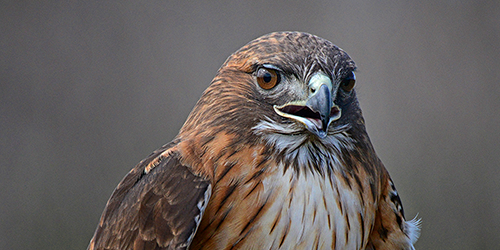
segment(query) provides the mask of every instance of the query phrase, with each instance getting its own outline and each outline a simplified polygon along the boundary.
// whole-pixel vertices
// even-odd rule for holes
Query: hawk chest
[[[200,233],[212,239],[206,240],[204,246],[210,246],[220,249],[240,248],[247,249],[358,249],[364,246],[368,237],[368,232],[371,222],[366,220],[367,215],[361,200],[359,191],[350,189],[342,178],[333,173],[329,176],[311,172],[303,172],[299,173],[290,167],[267,176],[261,179],[258,184],[246,183],[241,183],[240,187],[233,191],[231,196],[225,197],[225,206],[209,208],[208,214],[212,214],[216,219],[212,219],[212,230]]]
[[[265,233],[265,228],[273,228],[272,233],[270,229],[268,238],[273,239],[273,244],[270,249],[280,248],[285,249],[357,249],[362,245],[364,233],[361,229],[363,223],[364,211],[357,191],[352,190],[339,178],[335,174],[328,176],[312,172],[304,172],[299,174],[290,167],[281,177],[275,176],[265,180],[263,184],[276,191],[276,198],[262,219],[262,232]]]

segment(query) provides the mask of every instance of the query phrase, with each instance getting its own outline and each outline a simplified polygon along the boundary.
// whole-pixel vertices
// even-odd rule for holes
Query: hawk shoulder
[[[182,164],[175,143],[170,143],[159,149],[142,161],[126,175],[111,196],[101,217],[100,222],[88,249],[187,249],[194,237],[211,194],[211,183],[206,179],[192,173],[190,167]]]

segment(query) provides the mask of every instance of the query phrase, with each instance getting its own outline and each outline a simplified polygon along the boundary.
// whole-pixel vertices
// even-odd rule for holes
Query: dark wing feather
[[[192,173],[189,167],[181,164],[179,160],[179,154],[175,149],[175,143],[170,143],[156,151],[130,171],[117,187],[109,200],[101,218],[100,222],[88,249],[186,249],[191,242],[196,231],[211,193],[211,186],[208,180]]]

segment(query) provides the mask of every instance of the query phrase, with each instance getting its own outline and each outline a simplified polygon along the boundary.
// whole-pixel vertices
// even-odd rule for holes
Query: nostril
[[[316,88],[310,88],[311,95],[312,93],[313,95],[316,91]]]

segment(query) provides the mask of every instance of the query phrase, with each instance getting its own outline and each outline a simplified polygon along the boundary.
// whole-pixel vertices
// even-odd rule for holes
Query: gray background
[[[358,64],[357,90],[373,145],[389,170],[402,198],[408,220],[418,213],[423,220],[422,234],[417,249],[500,249],[500,116],[499,112],[500,2],[496,1],[388,1],[305,2],[297,1],[228,1],[224,2],[152,1],[59,1],[1,1],[0,10],[0,249],[85,249],[90,239],[106,202],[116,185],[133,166],[155,149],[173,138],[220,65],[234,51],[252,39],[271,31],[284,30],[306,31],[329,39],[347,51]]]

